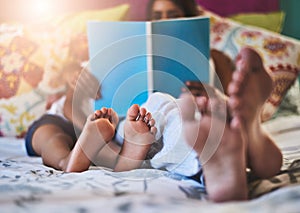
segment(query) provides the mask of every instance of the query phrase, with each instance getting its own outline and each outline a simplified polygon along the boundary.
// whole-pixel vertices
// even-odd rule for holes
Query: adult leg
[[[263,65],[262,59],[257,52],[250,48],[243,48],[239,54],[236,61],[236,66],[237,70],[233,73],[233,78],[228,88],[229,97],[228,104],[230,110],[233,118],[232,123],[232,128],[240,128],[244,130],[244,133],[247,144],[247,151],[248,165],[256,175],[262,178],[267,178],[272,176],[279,172],[282,164],[282,155],[279,149],[271,138],[263,129],[261,125],[261,113],[263,105],[271,93],[272,87],[272,80]]]
[[[194,97],[189,95],[183,95],[182,97],[183,101],[181,106],[183,111],[183,115],[186,139],[187,143],[197,152],[202,166],[205,179],[206,189],[210,200],[217,202],[221,202],[235,200],[246,200],[248,193],[246,175],[246,145],[241,132],[237,129],[232,129],[224,116],[220,116],[219,112],[215,114],[212,110],[217,106],[209,106],[207,98],[205,97],[197,97],[194,103]],[[202,113],[200,120],[195,119],[194,114],[195,110],[184,110],[193,108],[196,104]],[[210,104],[215,103],[210,100]]]
[[[225,94],[228,94],[227,91],[228,86],[232,79],[232,75],[234,70],[234,62],[226,55],[222,52],[218,50],[214,49],[213,48],[210,52],[212,60],[213,60],[215,68],[215,71],[218,77],[219,78]]]

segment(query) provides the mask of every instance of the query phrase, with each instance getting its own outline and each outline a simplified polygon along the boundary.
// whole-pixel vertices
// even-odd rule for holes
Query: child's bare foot
[[[68,172],[79,172],[84,171],[88,169],[90,165],[90,163],[94,161],[96,156],[106,143],[111,141],[115,133],[116,126],[118,122],[118,117],[116,113],[110,108],[103,108],[100,110],[98,110],[93,114],[88,117],[86,123],[82,132],[76,143],[74,148],[71,152],[70,155],[65,162],[66,165],[64,170]]]
[[[243,48],[241,51],[236,60],[236,66],[237,70],[234,72],[232,80],[228,88],[229,97],[228,104],[230,110],[233,118],[232,117],[231,128],[241,129],[244,131],[248,152],[248,160],[249,166],[259,177],[266,178],[276,174],[281,167],[282,161],[282,157],[280,152],[271,139],[263,130],[261,124],[261,113],[263,105],[271,93],[272,87],[272,80],[271,78],[265,69],[261,57],[252,48]],[[262,167],[262,163],[266,165]],[[258,156],[264,156],[262,158]]]
[[[150,112],[147,112],[145,108],[140,108],[138,105],[134,104],[129,109],[127,112],[127,116],[126,121],[124,128],[124,141],[118,162],[115,168],[115,171],[123,171],[138,168],[142,162],[145,158],[151,146],[155,139],[155,135],[157,131],[155,126],[155,122]]]
[[[188,144],[193,147],[198,154],[203,169],[205,180],[206,188],[210,200],[217,202],[222,202],[232,200],[243,200],[247,199],[246,163],[246,150],[244,141],[240,132],[232,129],[225,118],[214,114],[214,112],[205,108],[212,107],[207,104],[214,103],[212,100],[208,101],[207,97],[198,97],[195,99],[191,96],[187,95],[182,97],[184,101],[182,102],[190,106],[179,106],[183,109],[192,108],[192,106],[197,106],[202,113],[201,120],[191,119],[191,116],[183,116],[190,119],[184,120],[185,130],[185,134]],[[194,114],[191,110],[190,113]],[[184,112],[185,115],[188,112]]]

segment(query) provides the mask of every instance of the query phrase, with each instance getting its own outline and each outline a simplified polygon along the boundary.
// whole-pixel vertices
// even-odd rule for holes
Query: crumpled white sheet
[[[299,212],[300,206],[300,185],[293,185],[284,187],[255,199],[243,202],[231,202],[219,204],[215,204],[206,200],[205,194],[199,184],[182,176],[167,172],[154,169],[144,170],[135,170],[128,172],[114,173],[103,168],[91,167],[88,171],[80,173],[64,173],[43,165],[40,157],[28,157],[25,151],[23,139],[9,138],[0,138],[0,200],[1,212],[81,212],[128,212],[132,213],[139,212],[197,212],[201,211],[220,212]],[[273,120],[264,124],[267,131],[273,131],[275,140],[283,150],[285,159],[291,153],[297,154],[292,149],[296,147],[299,153],[300,142],[299,138],[300,130],[297,126],[300,122],[300,116]]]

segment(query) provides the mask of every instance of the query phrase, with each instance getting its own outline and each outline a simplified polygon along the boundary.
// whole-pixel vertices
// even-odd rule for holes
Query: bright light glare
[[[32,10],[33,10],[32,12],[37,16],[46,16],[50,15],[51,12],[53,8],[52,7],[53,5],[51,4],[51,0],[35,0],[32,4]]]

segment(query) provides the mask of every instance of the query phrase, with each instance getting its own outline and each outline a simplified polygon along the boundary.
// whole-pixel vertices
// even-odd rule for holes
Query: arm
[[[64,107],[64,113],[67,118],[74,123],[74,125],[80,129],[82,129],[86,121],[87,115],[94,111],[90,108],[89,104],[92,98],[96,100],[101,98],[100,85],[97,79],[89,71],[83,70],[81,71],[76,71],[66,75],[67,82],[68,88],[66,95],[66,101]]]

